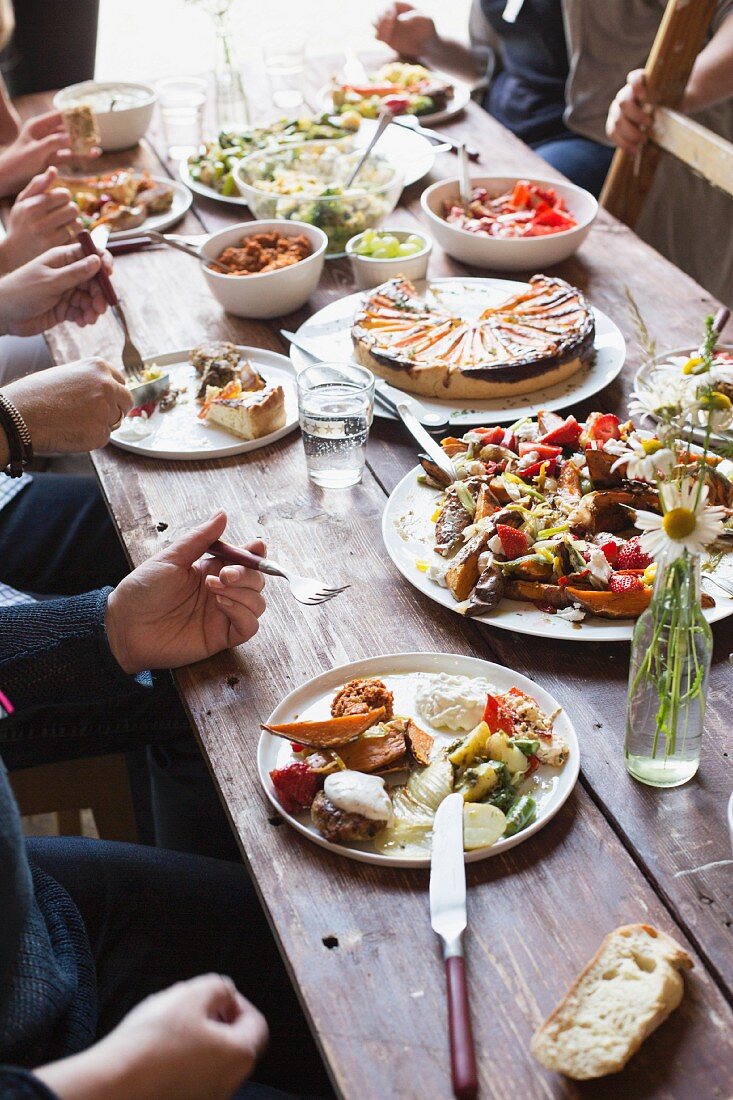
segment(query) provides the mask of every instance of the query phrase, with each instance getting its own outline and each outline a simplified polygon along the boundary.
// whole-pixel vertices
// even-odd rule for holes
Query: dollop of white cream
[[[135,417],[126,417],[123,421],[122,425],[113,433],[116,437],[124,441],[133,441],[143,439],[150,435],[156,428],[145,414]]]
[[[486,704],[487,694],[496,690],[484,679],[440,673],[422,675],[415,696],[417,710],[422,717],[435,727],[458,731],[467,731],[472,729],[481,721]]]
[[[613,570],[602,550],[597,547],[591,548],[587,565],[590,575],[591,583],[596,587],[603,590],[607,585],[609,579]]]
[[[327,776],[324,783],[324,794],[336,807],[344,812],[358,814],[372,820],[389,822],[392,817],[392,804],[381,777],[350,770],[343,770]]]
[[[433,581],[442,587],[447,588],[446,574],[448,570],[450,563],[430,564],[426,571],[427,578]]]

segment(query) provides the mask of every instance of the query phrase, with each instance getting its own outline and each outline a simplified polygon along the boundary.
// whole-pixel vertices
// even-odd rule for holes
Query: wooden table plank
[[[546,830],[519,848],[471,869],[471,974],[484,1095],[504,1098],[523,1087],[528,1096],[728,1096],[731,1090],[731,1012],[720,989],[730,998],[731,936],[724,867],[690,871],[728,856],[723,805],[732,781],[723,736],[726,665],[716,657],[702,775],[676,792],[653,792],[632,784],[623,770],[622,744],[627,646],[556,646],[466,623],[411,590],[386,560],[378,531],[384,495],[414,462],[414,452],[395,426],[380,422],[373,429],[366,482],[351,493],[321,492],[306,481],[298,437],[236,460],[159,464],[107,449],[94,456],[105,491],[134,563],[142,560],[173,536],[176,525],[201,519],[214,505],[228,508],[232,538],[263,530],[278,556],[305,569],[324,561],[327,579],[358,578],[359,583],[327,611],[299,609],[274,583],[269,586],[270,609],[255,644],[181,672],[179,683],[262,896],[342,1095],[352,1097],[449,1096],[444,1035],[442,975],[428,921],[424,874],[366,868],[323,853],[275,822],[261,793],[254,766],[258,722],[288,689],[334,664],[384,651],[444,650],[492,657],[531,675],[564,701],[581,737],[583,781],[563,813]],[[686,932],[712,968],[697,965],[683,1007],[619,1077],[587,1087],[569,1085],[541,1071],[526,1053],[528,1036],[611,926],[634,919],[650,920],[683,938]],[[622,291],[627,281],[645,312],[665,326],[659,340],[668,347],[695,339],[697,320],[711,304],[702,290],[603,214],[582,251],[560,269],[630,334]],[[152,353],[218,334],[283,351],[277,325],[246,323],[221,314],[191,261],[171,252],[120,257],[116,272],[142,345]],[[472,110],[454,129],[469,134],[496,171],[530,173],[536,162],[528,151],[483,114]],[[118,334],[106,317],[94,330],[57,329],[50,340],[57,359],[118,351]],[[345,263],[331,263],[312,303],[286,322],[295,325],[316,308],[353,289]],[[240,218],[241,210],[198,201],[188,224],[213,229]],[[596,407],[620,408],[630,380],[634,356],[619,382],[605,391]],[[414,226],[420,186],[395,217]],[[432,274],[466,272],[435,251]],[[719,623],[715,636],[723,656],[731,648],[729,628]],[[445,155],[436,163],[436,175],[454,172],[455,161]],[[135,159],[141,167],[161,162],[143,146]],[[321,941],[333,935],[339,946],[329,948]]]

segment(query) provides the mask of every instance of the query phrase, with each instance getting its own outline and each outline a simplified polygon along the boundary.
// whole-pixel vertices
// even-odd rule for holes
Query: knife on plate
[[[463,838],[463,795],[456,791],[443,800],[437,810],[433,827],[431,867],[429,892],[432,929],[441,937],[446,972],[452,1081],[454,1096],[460,1100],[474,1100],[478,1091],[478,1078],[465,972],[462,936],[467,926],[466,889]]]
[[[398,415],[407,429],[424,450],[427,455],[446,476],[450,485],[456,481],[456,472],[452,460],[448,457],[443,449],[428,433],[418,420],[406,402],[401,400],[396,403],[395,409]]]

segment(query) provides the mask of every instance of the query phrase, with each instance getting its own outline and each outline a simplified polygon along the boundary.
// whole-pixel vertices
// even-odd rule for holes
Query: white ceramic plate
[[[431,114],[417,116],[420,124],[429,127],[453,118],[462,112],[470,102],[472,89],[470,85],[447,75],[446,80],[450,81],[454,88],[454,95],[444,110],[435,112]],[[320,88],[316,95],[317,108],[325,112],[330,112],[334,109],[331,94],[331,85],[327,84]],[[437,76],[443,75],[436,72]]]
[[[138,227],[134,230],[128,230],[110,234],[110,239],[113,240],[137,234],[144,234],[146,230],[154,230],[161,232],[177,224],[184,216],[192,204],[192,195],[189,189],[179,181],[166,177],[150,176],[154,183],[169,186],[173,189],[173,200],[170,209],[163,213],[151,215]]]
[[[388,500],[383,514],[382,531],[384,543],[390,558],[409,583],[436,603],[455,611],[456,602],[450,591],[433,581],[415,565],[417,561],[432,564],[445,564],[445,560],[434,552],[434,524],[431,520],[442,492],[417,482],[421,467],[416,467],[397,484]],[[541,611],[532,604],[504,599],[492,613],[476,616],[476,620],[504,630],[556,640],[584,642],[593,641],[613,642],[631,640],[635,620],[613,620],[590,616],[579,623],[572,623],[558,616]],[[716,606],[703,612],[709,623],[715,622],[733,614],[733,600],[711,585],[704,585],[704,590],[714,597]],[[716,569],[715,575],[729,585],[733,585],[733,543],[722,544],[730,548]]]
[[[392,126],[383,134],[379,144],[379,151],[391,161],[401,166],[405,175],[404,186],[409,186],[421,179],[431,170],[435,157],[433,144],[424,136],[413,132],[404,127]],[[180,177],[184,184],[198,195],[220,202],[243,206],[247,206],[247,200],[240,195],[227,197],[219,193],[214,189],[193,179],[190,173],[187,157],[180,162],[179,169]],[[354,148],[364,148],[372,137],[377,125],[375,121],[364,119],[354,138]]]
[[[446,745],[461,735],[435,729],[417,714],[414,697],[418,674],[443,672],[486,679],[502,693],[514,685],[534,697],[545,713],[552,714],[561,704],[533,681],[505,667],[468,656],[436,653],[405,653],[379,656],[337,667],[294,690],[279,704],[267,719],[267,724],[328,717],[333,693],[349,679],[378,676],[395,695],[395,714],[411,715],[435,737],[437,745]],[[560,710],[553,729],[569,744],[569,758],[561,769],[542,765],[535,774],[538,779],[537,790],[528,790],[538,802],[537,818],[530,826],[511,837],[497,841],[493,846],[464,853],[466,862],[474,862],[500,854],[528,839],[547,824],[568,798],[578,778],[580,761],[579,743],[573,726],[565,711]],[[258,748],[258,771],[263,788],[277,811],[296,829],[310,840],[336,854],[362,862],[388,867],[430,867],[429,854],[411,858],[378,853],[369,843],[344,845],[330,842],[318,832],[308,813],[295,816],[284,811],[278,801],[269,774],[272,769],[282,767],[294,759],[288,741],[263,731]],[[404,783],[405,772],[397,780]]]
[[[540,407],[550,410],[566,408],[600,391],[616,378],[624,364],[626,350],[623,335],[611,319],[599,310],[594,309],[596,328],[595,353],[579,371],[564,382],[536,390],[532,393],[481,401],[476,400],[461,404],[413,395],[428,411],[443,414],[452,426],[490,425],[513,422],[525,416],[534,416]],[[297,331],[312,343],[325,361],[353,362],[353,347],[350,332],[354,317],[364,297],[361,292],[334,301],[310,317]],[[528,285],[521,281],[467,277],[463,278],[443,278],[415,283],[418,293],[424,293],[427,287],[439,287],[443,305],[448,294],[457,296],[452,306],[478,312],[509,297]],[[290,353],[296,372],[311,363],[311,357],[291,345]],[[375,415],[395,419],[390,413],[375,405]]]
[[[187,391],[169,412],[155,411],[149,421],[154,431],[140,439],[123,438],[126,423],[111,435],[111,442],[122,449],[142,456],[168,460],[197,460],[232,456],[255,450],[273,443],[293,430],[298,425],[297,393],[290,364],[285,356],[260,348],[239,346],[242,357],[250,360],[268,382],[281,384],[285,390],[286,422],[283,427],[264,437],[246,441],[219,427],[197,419],[199,408],[194,399],[201,379],[188,362],[190,348],[145,358],[146,365],[155,364],[169,372],[172,388],[187,386]]]
[[[659,355],[649,362],[644,364],[636,373],[634,381],[634,389],[640,394],[659,394],[664,392],[666,379],[674,376],[678,370],[672,363],[665,367],[673,357],[683,357],[687,359],[697,354],[697,347],[689,347],[674,349]],[[692,437],[698,444],[704,444],[705,438],[705,430],[699,426],[692,429]],[[716,438],[730,444],[733,440],[733,432],[725,432],[718,436],[713,436],[711,446],[714,450]],[[719,345],[716,350],[733,354],[733,345]],[[650,412],[647,416],[653,423],[658,423],[658,418]]]

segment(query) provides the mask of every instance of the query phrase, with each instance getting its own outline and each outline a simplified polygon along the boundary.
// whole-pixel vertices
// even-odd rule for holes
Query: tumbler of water
[[[156,85],[168,154],[171,159],[178,160],[189,155],[195,151],[202,141],[204,116],[208,85],[206,79],[193,77],[161,79]]]
[[[305,36],[297,31],[286,32],[282,30],[275,35],[265,38],[262,46],[264,67],[269,80],[272,102],[278,110],[289,112],[295,111],[304,104]]]
[[[320,364],[305,368],[298,375],[299,418],[309,476],[314,483],[325,488],[342,488],[357,484],[361,479],[365,462],[367,440],[372,420],[375,380],[371,372],[363,367],[341,364]]]

